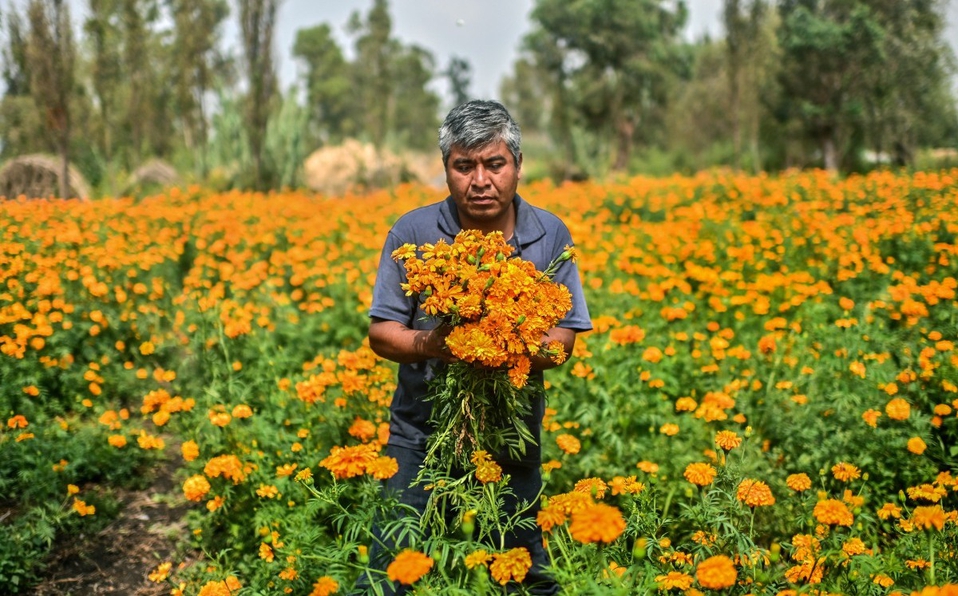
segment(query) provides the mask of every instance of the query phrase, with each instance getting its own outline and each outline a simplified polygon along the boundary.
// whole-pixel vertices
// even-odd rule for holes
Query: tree
[[[198,171],[202,176],[207,172],[204,158],[207,141],[208,117],[205,107],[206,97],[213,87],[218,77],[217,73],[223,71],[226,61],[218,49],[220,27],[228,15],[229,9],[225,0],[166,0],[174,25],[170,65],[174,102],[186,149],[198,157]]]
[[[121,52],[123,36],[119,26],[118,7],[116,0],[89,0],[89,15],[83,27],[92,50],[92,62],[91,66],[92,88],[98,104],[100,120],[100,148],[108,164],[112,162],[114,137],[112,133],[118,94],[125,82]]]
[[[391,21],[386,0],[375,0],[373,6],[364,20],[357,12],[352,13],[348,26],[349,32],[356,36],[355,44],[356,54],[353,70],[360,104],[365,115],[363,129],[377,148],[382,146],[391,127],[391,101],[394,96],[395,80],[393,70],[393,57],[399,53],[399,43],[391,37]]]
[[[543,67],[553,72],[557,84],[572,84],[575,97],[574,113],[587,127],[613,139],[616,146],[614,168],[622,171],[628,165],[637,134],[652,129],[655,121],[654,115],[664,107],[670,79],[675,75],[676,66],[684,66],[686,61],[678,50],[679,36],[686,19],[685,4],[652,0],[539,0],[532,12],[533,30],[528,38],[530,47],[536,48],[537,57],[543,60]]]
[[[750,0],[747,4],[741,0],[724,0],[723,21],[725,26],[726,72],[728,84],[728,105],[727,114],[731,124],[734,166],[742,167],[743,135],[747,135],[753,169],[761,169],[761,160],[759,154],[759,128],[764,110],[762,98],[774,81],[778,60],[778,46],[775,36],[776,21],[774,12],[765,0]]]
[[[863,105],[869,92],[868,73],[884,66],[886,57],[883,46],[885,32],[866,3],[853,0],[782,0],[782,21],[779,38],[783,54],[782,82],[784,104],[782,113],[799,122],[805,135],[819,148],[824,168],[833,171],[838,171],[842,156],[854,153],[856,133],[860,133],[863,116]]]
[[[62,0],[30,0],[27,11],[30,28],[27,50],[26,63],[29,69],[31,93],[37,105],[45,115],[47,128],[51,134],[61,159],[60,184],[60,197],[69,198],[69,153],[71,124],[70,101],[75,81],[75,64],[76,50],[72,32],[69,8]]]
[[[263,152],[267,126],[273,101],[277,94],[277,83],[273,55],[273,37],[279,0],[239,0],[239,13],[248,89],[245,103],[246,127],[254,168],[254,186],[258,189],[263,188],[264,181],[263,162]]]
[[[350,67],[332,34],[329,24],[323,24],[297,31],[292,53],[303,64],[309,127],[312,145],[341,141],[346,136],[356,134],[358,127],[355,93],[351,80]]]
[[[449,81],[450,93],[454,106],[464,103],[470,99],[469,87],[471,82],[471,77],[472,69],[470,63],[465,59],[458,56],[452,56],[445,70],[441,74]]]
[[[402,48],[398,55],[394,57],[392,69],[396,77],[394,95],[392,120],[394,133],[402,144],[417,149],[429,149],[435,147],[437,141],[438,115],[440,101],[438,96],[427,88],[428,83],[433,79],[434,59],[431,53],[423,48],[414,45]]]

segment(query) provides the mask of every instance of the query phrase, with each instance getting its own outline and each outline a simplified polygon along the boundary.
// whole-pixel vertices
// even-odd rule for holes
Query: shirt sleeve
[[[400,285],[407,280],[405,268],[403,264],[392,259],[392,252],[402,246],[404,242],[391,230],[387,235],[381,255],[373,290],[372,304],[368,316],[387,320],[396,321],[412,329],[417,308],[418,308],[416,296],[406,296]]]
[[[558,323],[557,327],[571,329],[578,332],[584,332],[592,329],[591,319],[586,302],[578,268],[575,262],[570,260],[560,264],[553,280],[567,287],[572,297],[572,307],[563,319]],[[571,235],[564,224],[556,235],[554,258],[558,257],[564,251],[566,246],[573,246]]]

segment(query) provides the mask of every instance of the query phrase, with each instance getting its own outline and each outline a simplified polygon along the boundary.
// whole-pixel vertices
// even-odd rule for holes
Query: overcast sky
[[[466,58],[473,68],[471,91],[475,97],[497,98],[500,79],[510,72],[522,37],[529,27],[528,16],[534,0],[389,0],[394,35],[406,44],[417,44],[431,51],[440,70],[446,66],[453,55]],[[365,16],[374,0],[283,0],[280,10],[277,43],[281,80],[286,87],[296,79],[297,67],[291,56],[291,48],[298,29],[326,22],[334,29],[345,52],[351,51],[351,42],[344,32],[350,13],[358,10]],[[723,35],[720,19],[723,0],[685,0],[690,14],[685,36],[694,41],[709,32],[714,38]],[[958,54],[958,0],[947,0],[948,39]],[[447,92],[444,86],[436,91]]]

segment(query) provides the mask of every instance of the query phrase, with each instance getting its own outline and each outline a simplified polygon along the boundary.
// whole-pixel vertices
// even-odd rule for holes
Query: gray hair
[[[514,159],[514,163],[518,168],[521,142],[521,132],[518,124],[501,103],[493,100],[472,100],[456,107],[450,111],[439,130],[439,143],[443,164],[446,165],[453,146],[468,150],[473,150],[504,140]]]

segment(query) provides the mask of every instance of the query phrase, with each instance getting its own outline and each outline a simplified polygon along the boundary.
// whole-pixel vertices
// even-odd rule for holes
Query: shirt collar
[[[539,239],[545,235],[545,229],[531,205],[527,203],[517,194],[514,198],[513,204],[516,210],[516,227],[513,238],[522,246],[526,246]],[[455,237],[461,229],[458,217],[458,212],[454,201],[450,195],[440,206],[439,221],[439,228],[451,237]]]

